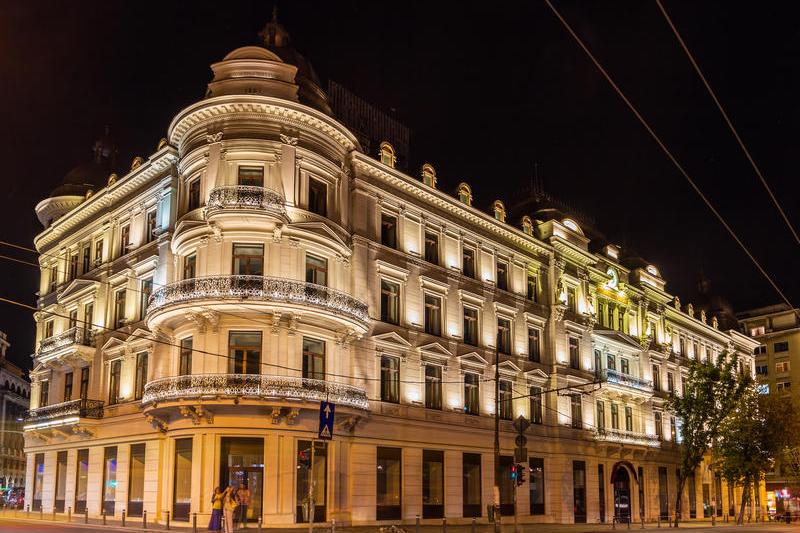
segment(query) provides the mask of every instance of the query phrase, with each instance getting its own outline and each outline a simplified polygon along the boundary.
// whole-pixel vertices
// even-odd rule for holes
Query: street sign
[[[527,443],[527,439],[524,435],[520,434],[516,436],[515,441],[515,445],[518,447],[525,447]]]
[[[331,440],[333,435],[333,429],[335,409],[335,404],[327,401],[323,401],[320,403],[319,424],[318,438],[326,440]]]
[[[523,416],[521,415],[513,422],[513,426],[516,431],[521,434],[527,430],[531,423]]]
[[[526,447],[516,447],[515,450],[515,461],[521,463],[528,463],[528,451]]]

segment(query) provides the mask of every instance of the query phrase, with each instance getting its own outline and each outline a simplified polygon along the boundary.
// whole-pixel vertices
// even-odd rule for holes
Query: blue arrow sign
[[[335,404],[325,401],[320,402],[319,425],[318,438],[327,440],[331,440],[333,435],[333,429],[335,409]]]

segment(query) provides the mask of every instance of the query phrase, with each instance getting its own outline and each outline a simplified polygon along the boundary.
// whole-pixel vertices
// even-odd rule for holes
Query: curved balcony
[[[606,428],[599,428],[595,430],[595,440],[605,442],[651,447],[661,447],[661,440],[655,435],[651,435],[629,431]]]
[[[603,369],[601,376],[602,380],[608,385],[608,389],[626,398],[639,399],[646,399],[652,397],[653,393],[653,382],[611,369]]]
[[[222,186],[212,189],[205,210],[206,217],[212,216],[217,213],[229,211],[253,211],[284,218],[286,214],[284,197],[281,193],[272,189],[258,186],[233,185],[231,186]]]
[[[216,302],[223,309],[227,304],[246,302],[252,306],[264,304],[273,311],[303,314],[317,314],[321,317],[331,317],[336,322],[363,333],[368,329],[370,321],[367,305],[343,292],[323,286],[291,279],[246,275],[228,275],[188,279],[167,285],[155,291],[150,297],[148,308],[148,324],[162,321],[160,315],[179,309],[184,312],[187,306],[200,306],[213,309]],[[172,313],[175,318],[186,317],[182,314]],[[167,315],[163,320],[169,320]]]
[[[94,347],[93,331],[75,326],[59,334],[46,338],[41,341],[37,354],[38,361],[45,363],[66,354],[76,353],[90,357],[93,355],[93,350],[88,349]]]
[[[22,428],[26,431],[40,429],[45,429],[63,426],[79,424],[82,419],[99,419],[103,417],[103,408],[104,402],[99,400],[78,399],[61,403],[45,406],[30,410],[26,418],[26,425]]]

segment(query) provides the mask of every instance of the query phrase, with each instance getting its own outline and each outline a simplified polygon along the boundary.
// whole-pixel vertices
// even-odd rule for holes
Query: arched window
[[[394,169],[396,161],[395,151],[392,145],[385,141],[380,144],[379,150],[380,162]]]
[[[437,183],[437,179],[435,170],[433,166],[427,163],[422,166],[422,175],[423,183],[429,187],[436,188]]]
[[[574,220],[567,218],[562,221],[562,224],[566,227],[575,232],[581,235],[583,235],[582,231],[578,225]]]
[[[459,201],[467,205],[472,205],[472,192],[470,186],[466,183],[463,182],[458,185],[457,192],[458,197]]]
[[[492,206],[495,219],[501,222],[505,222],[506,218],[506,212],[504,204],[501,200],[495,200]]]
[[[533,226],[531,218],[529,216],[525,215],[522,219],[522,229],[525,234],[529,235],[533,235]]]

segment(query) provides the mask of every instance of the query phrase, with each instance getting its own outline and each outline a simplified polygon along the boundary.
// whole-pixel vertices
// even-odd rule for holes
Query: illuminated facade
[[[0,332],[0,490],[24,487],[25,467],[24,442],[22,430],[24,418],[29,408],[30,385],[23,370],[6,358],[6,354],[10,345],[5,332]]]
[[[503,514],[514,513],[513,484],[505,473],[513,462],[514,435],[510,421],[521,414],[531,419],[528,480],[517,490],[516,509],[522,520],[548,522],[610,521],[615,513],[652,520],[674,508],[677,427],[663,405],[669,392],[681,390],[687,359],[706,359],[727,349],[741,352],[744,369],[750,371],[754,341],[678,304],[655,266],[630,258],[612,244],[596,250],[576,219],[533,215],[512,223],[499,199],[488,213],[474,207],[471,189],[462,183],[455,197],[438,189],[435,168],[426,163],[419,179],[396,170],[393,146],[383,143],[378,154],[364,154],[352,133],[334,118],[308,64],[288,46],[288,34],[273,20],[264,31],[265,46],[240,47],[215,64],[206,98],[179,112],[156,152],[90,193],[54,195],[36,207],[45,229],[36,239],[42,271],[31,415],[26,426],[28,503],[37,508],[136,516],[146,509],[151,519],[185,520],[194,512],[207,519],[213,487],[247,480],[254,495],[249,518],[283,526],[308,519],[308,477],[314,477],[315,520],[362,524],[447,518],[454,521],[485,520],[493,492],[494,353],[499,351],[503,480],[500,493]],[[336,403],[335,439],[315,444],[312,474],[303,465],[317,431],[320,399]],[[686,499],[701,517],[705,476],[700,471]],[[98,162],[114,151],[101,143],[95,149]]]

